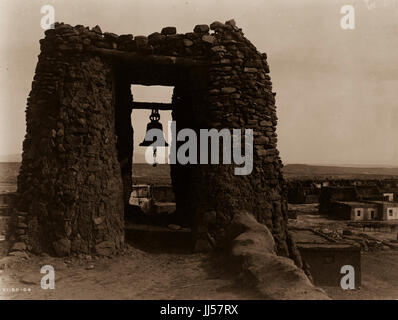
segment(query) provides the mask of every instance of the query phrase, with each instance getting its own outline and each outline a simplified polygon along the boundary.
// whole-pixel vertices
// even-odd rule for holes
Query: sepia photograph
[[[398,0],[89,0],[0,0],[0,267],[0,300],[91,300],[129,300],[137,309],[144,306],[158,318],[248,318],[249,308],[263,308],[272,300],[398,300]]]

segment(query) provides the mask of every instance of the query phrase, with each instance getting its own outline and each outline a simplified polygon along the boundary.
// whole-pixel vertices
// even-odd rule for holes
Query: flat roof
[[[377,200],[371,200],[367,201],[370,203],[381,204],[390,204],[396,206],[398,206],[398,203],[396,202],[385,201]]]
[[[299,250],[318,251],[356,251],[360,252],[360,248],[361,247],[350,244],[340,243],[297,243],[297,246]]]
[[[351,201],[334,201],[334,202],[351,206],[366,206],[375,207],[376,204],[372,202],[367,202]]]

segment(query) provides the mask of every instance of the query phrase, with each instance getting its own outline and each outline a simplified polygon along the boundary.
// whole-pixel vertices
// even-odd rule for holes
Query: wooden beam
[[[133,109],[146,109],[151,110],[154,108],[158,109],[159,110],[172,110],[172,104],[170,103],[163,103],[145,102],[133,102]]]
[[[129,52],[112,49],[98,48],[93,48],[92,51],[93,52],[110,59],[116,62],[121,62],[134,65],[143,64],[163,65],[170,66],[178,66],[187,67],[204,66],[208,64],[203,61],[195,59],[180,57],[169,56],[155,55],[147,55],[134,52]]]

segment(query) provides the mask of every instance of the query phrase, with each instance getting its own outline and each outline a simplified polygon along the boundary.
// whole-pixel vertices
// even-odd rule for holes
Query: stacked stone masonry
[[[300,265],[300,258],[287,231],[287,206],[281,160],[277,149],[275,93],[273,93],[266,53],[260,53],[231,19],[225,23],[215,22],[210,25],[196,25],[192,33],[178,34],[175,27],[167,27],[148,36],[118,35],[102,31],[98,26],[92,28],[56,23],[54,29],[45,31],[45,38],[40,41],[41,49],[26,112],[27,130],[23,147],[23,160],[18,181],[18,210],[21,222],[27,225],[26,233],[21,238],[32,252],[51,252],[61,256],[76,253],[91,253],[103,254],[116,253],[124,244],[123,206],[129,189],[122,174],[131,174],[131,157],[133,150],[130,117],[132,105],[127,102],[131,97],[129,84],[174,85],[172,116],[179,129],[187,127],[197,130],[201,128],[239,128],[254,129],[254,171],[248,176],[234,176],[235,165],[172,165],[171,173],[178,211],[183,213],[191,224],[199,251],[209,246],[223,247],[225,238],[225,231],[237,210],[246,210],[271,231],[276,243],[278,254],[292,257]]]

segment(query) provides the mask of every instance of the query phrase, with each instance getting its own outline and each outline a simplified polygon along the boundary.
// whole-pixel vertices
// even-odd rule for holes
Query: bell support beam
[[[133,52],[128,52],[117,50],[101,48],[92,48],[91,51],[97,54],[110,59],[116,62],[122,62],[124,66],[131,65],[144,64],[159,65],[172,66],[191,67],[195,67],[204,66],[208,64],[203,61],[196,59],[181,57],[168,56],[152,55],[144,55],[139,53]]]
[[[145,102],[133,102],[133,109],[145,109],[150,110],[154,109],[163,110],[172,110],[172,104],[170,103],[163,103]]]

